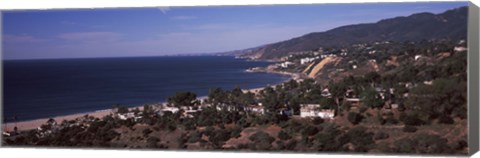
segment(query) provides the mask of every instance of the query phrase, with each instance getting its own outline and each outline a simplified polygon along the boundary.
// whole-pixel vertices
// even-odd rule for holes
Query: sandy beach
[[[48,118],[44,118],[40,119],[32,120],[28,121],[12,122],[7,123],[3,126],[4,130],[9,131],[13,131],[14,126],[17,126],[18,130],[21,131],[35,129],[43,124],[44,124],[50,119]],[[68,115],[53,117],[53,118],[57,123],[61,123],[64,120],[73,120],[84,116],[87,115],[95,117],[100,118],[107,115],[112,113],[113,112],[110,108],[109,110],[101,110],[93,112],[81,113],[76,114]]]

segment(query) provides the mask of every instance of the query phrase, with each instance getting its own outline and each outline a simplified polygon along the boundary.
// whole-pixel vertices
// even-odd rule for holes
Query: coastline
[[[46,118],[42,118],[31,120],[20,121],[14,122],[3,123],[2,126],[3,131],[5,131],[9,132],[13,131],[14,127],[17,127],[18,131],[26,131],[36,129],[47,122],[50,118],[54,119],[57,123],[60,123],[65,120],[65,121],[74,120],[86,116],[84,115],[92,116],[96,118],[101,118],[108,115],[113,114],[114,114],[114,110],[113,108],[111,109],[106,109],[89,112],[78,113],[65,115],[57,116]],[[265,88],[266,87],[260,87],[256,88],[246,89],[243,91],[249,91],[253,93],[256,93]],[[127,109],[132,110],[138,108],[139,110],[143,110],[143,104],[142,106],[138,106],[130,107]],[[160,102],[162,103],[150,104],[146,104],[152,106],[157,106],[162,105],[168,103],[166,102]],[[196,98],[199,100],[202,100],[207,98],[207,96],[201,96]]]
[[[52,117],[58,124],[65,120],[67,121],[72,120],[83,117],[86,115],[95,117],[96,118],[101,118],[110,114],[114,114],[114,108],[111,109],[106,109],[89,112],[85,112],[65,115],[57,116],[46,118],[42,118],[31,120],[3,123],[2,125],[3,131],[9,131],[7,132],[13,131],[14,127],[17,127],[18,131],[25,131],[35,129],[46,123]],[[266,69],[262,71],[251,71],[245,70],[248,72],[271,73],[289,76],[291,76],[287,79],[279,83],[262,87],[251,88],[247,89],[243,89],[244,92],[250,92],[255,94],[269,86],[274,87],[277,85],[282,84],[292,79],[296,80],[300,79],[300,75],[298,74],[286,72],[282,72],[271,70]],[[138,109],[143,110],[143,105],[139,106],[135,106],[127,108],[131,110],[138,108]],[[158,103],[147,104],[147,105],[156,106],[166,104],[166,102],[162,102]],[[196,99],[201,100],[208,98],[207,96],[200,96]]]

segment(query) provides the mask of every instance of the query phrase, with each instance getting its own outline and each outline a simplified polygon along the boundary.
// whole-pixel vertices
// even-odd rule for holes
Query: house
[[[335,114],[335,110],[331,109],[325,109],[321,110],[319,113],[318,111],[318,116],[322,118],[323,119],[334,119]]]
[[[320,108],[320,104],[301,104],[300,115],[302,118],[309,117],[316,117],[319,110],[318,109]]]
[[[331,93],[330,93],[328,88],[326,88],[322,90],[321,95],[324,97],[331,97]]]
[[[290,108],[282,108],[279,113],[280,115],[289,116],[293,116],[294,112],[294,110]]]
[[[358,107],[360,104],[360,99],[358,98],[345,98],[345,100],[344,101],[348,103],[351,103],[349,104],[353,107]]]
[[[303,65],[304,64],[309,63],[313,61],[319,57],[315,58],[304,58],[300,59],[300,63]]]
[[[184,111],[183,115],[184,117],[193,118],[194,116],[192,115],[196,113],[200,110],[187,110],[185,111]]]
[[[255,105],[248,105],[250,106],[246,106],[244,109],[244,111],[249,112],[255,113],[258,114],[264,114],[265,112],[263,107]]]
[[[414,60],[415,58],[415,62],[416,61],[422,57],[422,55],[415,55]]]
[[[304,118],[311,117],[319,117],[323,119],[333,119],[335,115],[335,110],[331,109],[320,109],[320,104],[302,104],[301,106],[300,113],[300,117]]]
[[[454,47],[454,51],[456,52],[460,52],[467,51],[467,48],[465,47]]]
[[[399,106],[400,105],[393,103],[395,104],[391,104],[391,108],[393,109],[397,109]]]
[[[358,95],[356,95],[354,90],[352,89],[347,89],[345,95],[346,98],[354,98]]]
[[[172,113],[177,113],[179,110],[179,108],[175,107],[164,107],[166,108],[162,108],[160,111],[164,112],[169,111]]]
[[[433,83],[433,81],[431,80],[429,81],[424,81],[423,83],[426,85],[432,85]]]
[[[121,114],[117,114],[118,118],[122,120],[126,120],[130,118],[133,118],[135,122],[136,121],[139,121],[137,120],[142,119],[142,116],[138,116],[134,114],[136,113],[130,112],[129,113]]]
[[[294,64],[294,63],[287,61],[288,62],[281,63],[280,66],[284,68],[288,68],[289,66]]]

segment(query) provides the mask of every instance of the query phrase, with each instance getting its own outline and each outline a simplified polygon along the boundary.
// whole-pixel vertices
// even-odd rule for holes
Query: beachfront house
[[[131,118],[134,119],[135,122],[143,118],[142,117],[142,116],[134,114],[136,113],[131,112],[128,113],[120,114],[121,113],[117,114],[117,117],[122,120],[126,120]]]

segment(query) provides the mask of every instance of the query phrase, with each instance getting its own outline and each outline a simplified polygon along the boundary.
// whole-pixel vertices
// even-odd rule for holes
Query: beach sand
[[[15,126],[17,127],[19,131],[23,131],[28,130],[35,129],[46,123],[49,119],[50,118],[44,118],[40,119],[32,120],[28,121],[12,122],[7,123],[3,126],[4,130],[8,131],[12,131]],[[61,123],[64,120],[74,120],[77,118],[83,117],[83,116],[87,115],[99,118],[110,114],[114,111],[110,109],[108,110],[103,110],[92,112],[74,114],[54,117],[53,118],[57,123]]]

